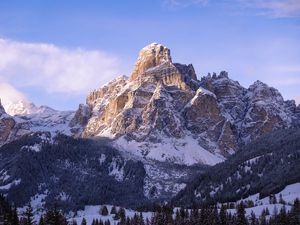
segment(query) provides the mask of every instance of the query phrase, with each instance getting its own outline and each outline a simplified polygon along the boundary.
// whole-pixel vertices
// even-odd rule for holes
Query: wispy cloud
[[[10,40],[0,39],[0,82],[12,84],[18,88],[31,87],[41,88],[50,93],[62,93],[72,95],[81,94],[85,94],[91,89],[96,88],[110,80],[119,73],[118,67],[120,62],[118,58],[101,51],[91,51],[78,48],[76,49],[65,49],[49,44],[35,44],[12,41]],[[1,97],[6,98],[7,96]]]
[[[163,6],[170,9],[176,9],[185,8],[192,5],[205,5],[211,0],[163,0]]]
[[[212,2],[216,5],[223,5],[223,3],[227,4],[234,8],[234,4],[235,5],[240,8],[241,7],[245,9],[254,9],[258,10],[257,14],[277,18],[296,17],[300,17],[300,0],[235,0],[228,2],[224,0],[163,0],[163,5],[168,8],[173,9],[184,8],[193,5],[199,5],[203,6],[209,4],[207,3]]]
[[[7,83],[1,82],[0,80],[0,98],[3,105],[9,104],[11,102],[16,102],[20,100],[27,100],[27,98],[26,96],[11,85]]]
[[[300,1],[298,0],[236,0],[243,6],[247,8],[251,8],[260,10],[260,14],[276,18],[295,17],[300,17]]]

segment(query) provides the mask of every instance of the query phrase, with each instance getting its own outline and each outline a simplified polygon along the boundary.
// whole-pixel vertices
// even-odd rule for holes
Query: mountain
[[[32,200],[39,198],[40,204],[45,207],[49,207],[56,199],[65,210],[70,209],[82,209],[86,203],[91,204],[96,204],[100,202],[119,204],[135,205],[146,199],[143,194],[143,183],[145,176],[145,171],[142,163],[124,159],[116,150],[106,145],[104,141],[92,141],[80,139],[73,139],[67,136],[61,135],[56,136],[54,140],[51,140],[50,133],[37,133],[26,135],[19,139],[3,146],[1,150],[0,172],[1,192],[6,194],[9,201],[14,202],[17,206],[21,206],[25,205]]]
[[[274,184],[276,190],[299,179],[292,171],[297,167],[297,159],[293,143],[297,144],[298,129],[300,125],[300,107],[291,100],[285,101],[279,91],[259,81],[246,88],[229,78],[228,73],[223,70],[219,75],[209,74],[199,80],[192,65],[173,63],[170,50],[161,44],[154,43],[142,48],[132,73],[129,77],[121,76],[87,95],[86,104],[80,104],[76,111],[58,111],[45,106],[39,107],[23,101],[4,107],[0,104],[0,192],[6,195],[10,201],[21,207],[31,202],[46,208],[56,200],[65,209],[81,209],[88,204],[115,204],[130,207],[148,203],[168,201],[180,192],[173,202],[181,204],[194,201],[199,202],[219,200],[225,201],[261,192],[265,195],[275,190],[268,186],[268,192],[261,187],[271,180],[267,177],[277,177],[270,169],[275,168],[279,178]],[[235,185],[226,184],[226,179],[234,180]],[[258,163],[248,163],[256,156]],[[283,174],[287,174],[294,179],[288,180]],[[260,176],[262,180],[261,185],[257,180]],[[284,164],[278,163],[282,157]],[[255,185],[248,184],[253,179]],[[250,170],[244,168],[250,164]],[[265,167],[267,162],[272,167]],[[263,174],[260,168],[265,168]]]
[[[55,200],[63,210],[74,210],[83,209],[86,204],[113,204],[131,207],[135,207],[155,201],[160,202],[169,199],[181,190],[195,173],[202,171],[203,167],[187,167],[147,160],[139,160],[124,154],[111,146],[110,140],[104,139],[93,140],[89,139],[75,138],[60,134],[53,139],[50,132],[36,132],[24,136],[0,147],[0,192],[6,195],[9,201],[20,207],[25,206],[30,202],[40,210],[51,206]]]
[[[0,123],[1,127],[0,132],[0,146],[20,138],[24,135],[37,132],[50,132],[52,137],[60,133],[66,134],[71,136],[73,134],[72,130],[73,128],[70,124],[72,119],[74,118],[75,112],[71,111],[58,111],[51,108],[47,106],[42,106],[38,107],[33,104],[26,101],[18,101],[20,102],[7,104],[5,107],[6,111],[0,103]]]
[[[257,81],[248,88],[244,88],[236,81],[231,80],[225,70],[219,74],[207,75],[198,80],[193,66],[173,63],[170,50],[161,44],[153,43],[141,49],[132,73],[130,77],[122,76],[89,94],[86,99],[86,104],[81,104],[76,112],[70,111],[61,112],[45,106],[38,107],[31,103],[23,101],[6,105],[6,111],[14,117],[7,117],[3,123],[5,133],[0,141],[0,145],[19,138],[23,135],[33,132],[42,131],[51,132],[53,138],[58,132],[75,137],[89,138],[106,137],[111,139],[115,148],[121,151],[136,155],[138,157],[185,165],[201,164],[208,165],[214,165],[225,160],[229,156],[233,154],[242,146],[274,130],[300,126],[300,106],[297,107],[294,101],[285,101],[280,93],[275,89],[261,82]]]
[[[140,51],[134,70],[129,78],[124,76],[118,78],[103,87],[90,93],[87,97],[86,106],[81,106],[77,112],[81,127],[86,123],[80,135],[85,138],[96,137],[108,137],[114,140],[115,147],[121,150],[130,152],[138,156],[181,164],[190,165],[197,163],[211,165],[221,162],[234,153],[242,146],[256,139],[262,135],[278,129],[284,129],[299,125],[300,117],[299,110],[294,101],[285,101],[277,90],[259,81],[247,88],[242,87],[238,82],[230,79],[225,71],[218,74],[208,75],[198,80],[192,65],[185,65],[172,62],[170,51],[167,47],[156,43],[148,45]],[[83,111],[87,112],[85,117],[81,116]]]
[[[244,199],[255,194],[259,194],[260,199],[279,192],[284,189],[287,185],[294,184],[300,181],[300,128],[291,128],[293,129],[279,130],[265,135],[243,147],[234,155],[224,162],[210,168],[204,173],[200,175],[187,185],[185,189],[180,192],[173,200],[175,204],[182,205],[191,205],[194,203],[205,203],[228,202],[236,201],[243,198]]]
[[[19,115],[42,114],[40,113],[53,113],[54,110],[47,106],[42,106],[38,107],[34,104],[25,100],[21,100],[17,102],[10,102],[6,104],[5,104],[4,108],[7,113],[8,114],[12,116]]]

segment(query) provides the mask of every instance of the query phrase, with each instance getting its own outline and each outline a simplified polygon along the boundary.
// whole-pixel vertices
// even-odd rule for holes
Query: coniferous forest
[[[252,212],[250,216],[246,216],[245,204],[242,202],[236,205],[236,213],[232,214],[229,212],[226,204],[219,206],[213,205],[198,207],[195,206],[191,209],[175,208],[168,206],[156,206],[152,218],[144,218],[142,212],[136,214],[130,218],[126,216],[126,212],[124,208],[119,208],[113,207],[109,213],[106,206],[102,207],[99,211],[99,214],[105,218],[108,214],[114,214],[114,224],[121,225],[300,225],[300,202],[297,198],[289,211],[284,206],[277,212],[273,212],[271,215],[268,209],[263,210],[260,216],[258,217]],[[16,208],[10,205],[3,196],[0,196],[0,224],[7,225],[77,225],[78,223],[74,220],[68,220],[58,208],[56,204],[50,209],[37,221],[34,220],[33,211],[32,207],[29,205],[23,214],[19,215],[18,216]],[[112,224],[109,220],[94,219],[90,225],[108,225]],[[82,217],[81,225],[88,225],[86,219]]]

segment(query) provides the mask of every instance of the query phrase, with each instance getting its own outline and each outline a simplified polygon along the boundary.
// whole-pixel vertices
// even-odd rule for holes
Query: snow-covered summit
[[[5,109],[8,114],[12,116],[19,115],[40,114],[41,113],[50,113],[55,111],[55,110],[47,106],[41,106],[37,107],[34,103],[24,100],[20,100],[16,102],[7,102],[4,106]]]
[[[49,132],[53,137],[59,133],[63,133],[67,135],[73,135],[73,131],[74,127],[70,123],[73,118],[74,118],[75,112],[71,111],[61,111],[55,110],[47,106],[37,106],[29,101],[23,100],[15,102],[7,102],[3,107],[0,103],[0,116],[1,114],[0,123],[0,146],[8,142],[12,141],[21,137],[26,134],[34,132]]]

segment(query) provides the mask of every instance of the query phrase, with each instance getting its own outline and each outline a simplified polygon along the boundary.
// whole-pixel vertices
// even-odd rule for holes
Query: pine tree
[[[289,225],[289,223],[287,223],[287,215],[285,206],[283,206],[280,211],[279,215],[278,216],[278,221],[277,219],[278,224],[283,225]]]
[[[180,213],[178,209],[176,209],[175,215],[175,219],[174,223],[177,225],[177,224],[181,224],[181,218]]]
[[[85,218],[83,218],[81,224],[82,225],[87,225],[87,222]]]
[[[200,217],[200,224],[207,225],[205,224],[209,224],[208,213],[208,212],[207,208],[203,208],[205,207],[201,208]]]
[[[265,210],[265,215],[268,215],[266,216],[270,215],[269,209],[267,207]]]
[[[243,202],[241,202],[237,207],[236,221],[235,225],[247,225],[247,220],[245,214],[245,210]]]
[[[120,218],[119,214],[117,213],[116,212],[113,218],[115,220],[119,220]]]
[[[118,213],[120,220],[120,224],[122,224],[120,225],[125,224],[126,220],[126,213],[124,208],[120,207],[118,211]]]
[[[54,203],[54,204],[53,208],[47,211],[44,217],[44,223],[47,225],[65,225],[67,224],[67,220],[66,219],[60,212],[57,207],[57,203]]]
[[[39,221],[38,225],[45,225],[44,221],[43,216],[41,216]]]
[[[220,224],[220,220],[218,212],[217,206],[214,206],[213,210],[212,208],[212,212],[211,216],[212,216],[211,223],[212,225],[216,224],[214,225],[218,225]]]
[[[110,214],[116,214],[117,212],[116,207],[114,205],[111,209]]]
[[[261,217],[260,215],[260,225],[267,225],[266,217],[265,213],[262,213]]]
[[[298,198],[294,201],[294,203],[290,213],[289,218],[290,224],[295,225],[300,225],[300,202]]]
[[[228,224],[227,217],[227,213],[224,205],[221,206],[220,215],[220,225],[226,225]]]
[[[34,225],[35,223],[33,217],[33,210],[30,204],[29,204],[24,214],[24,217],[26,221],[25,225]]]
[[[282,195],[283,194],[280,194],[279,199],[279,203],[285,205],[286,203],[283,198]]]
[[[17,209],[15,206],[12,212],[13,216],[12,214],[12,220],[11,224],[14,225],[19,225],[19,221],[18,216]]]
[[[100,210],[100,214],[103,216],[107,216],[108,214],[108,210],[106,206],[102,206]]]
[[[250,225],[258,225],[258,222],[255,214],[252,210],[251,214],[250,219],[249,223],[250,221]]]

